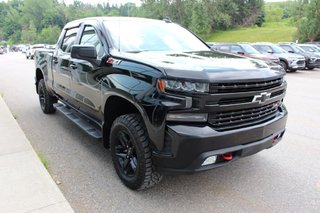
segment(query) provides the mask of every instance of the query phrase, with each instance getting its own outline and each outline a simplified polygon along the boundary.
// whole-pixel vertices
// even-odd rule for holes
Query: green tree
[[[61,32],[61,28],[58,26],[50,26],[46,28],[43,28],[40,33],[37,39],[40,42],[38,43],[54,44],[56,43],[58,39]]]
[[[206,10],[205,9],[204,5],[202,2],[198,2],[194,4],[193,10],[191,18],[191,23],[189,27],[191,31],[201,36],[204,36],[208,34],[211,30],[210,21],[208,15],[205,13],[202,12]]]
[[[320,39],[320,0],[310,0],[305,6],[304,13],[304,17],[302,18],[298,21],[298,37],[300,41],[305,41],[309,40],[312,41]]]
[[[22,30],[21,35],[21,41],[24,43],[29,44],[33,44],[37,42],[37,33],[36,28],[33,22],[34,21],[30,21],[30,22],[27,28]]]

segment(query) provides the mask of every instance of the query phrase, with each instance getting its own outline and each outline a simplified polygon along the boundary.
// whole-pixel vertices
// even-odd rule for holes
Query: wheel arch
[[[163,144],[164,133],[161,131],[163,128],[155,130],[150,121],[144,108],[141,106],[131,98],[117,94],[112,94],[107,98],[104,107],[103,138],[104,147],[109,148],[109,140],[111,127],[114,120],[118,117],[125,114],[138,113],[142,118],[152,144],[156,146],[159,149],[161,149]]]
[[[35,81],[36,89],[37,94],[38,92],[38,84],[41,79],[44,79],[44,76],[42,70],[39,68],[37,68],[36,71]]]

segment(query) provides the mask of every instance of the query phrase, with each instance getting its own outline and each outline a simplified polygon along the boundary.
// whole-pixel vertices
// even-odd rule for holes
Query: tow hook
[[[222,154],[221,156],[223,160],[227,161],[231,161],[233,158],[233,157],[232,153],[224,153],[226,154]]]

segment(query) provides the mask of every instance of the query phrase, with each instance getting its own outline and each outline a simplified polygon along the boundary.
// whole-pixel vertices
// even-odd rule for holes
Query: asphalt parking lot
[[[58,112],[53,115],[44,115],[40,108],[34,85],[34,60],[26,60],[22,53],[11,53],[0,56],[0,91],[11,111],[35,149],[45,157],[48,163],[50,172],[71,205],[76,212],[223,212],[319,212],[320,206],[320,82],[320,69],[311,71],[301,71],[287,74],[288,89],[285,102],[289,112],[286,136],[278,145],[271,149],[262,151],[256,155],[241,159],[228,166],[199,174],[167,177],[157,186],[151,189],[140,192],[131,191],[122,185],[113,168],[109,151],[104,149],[100,141],[96,141],[88,136],[74,124]]]

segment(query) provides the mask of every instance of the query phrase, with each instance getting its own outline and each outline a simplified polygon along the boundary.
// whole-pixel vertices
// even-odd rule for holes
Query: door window
[[[244,52],[240,46],[236,45],[232,45],[231,50],[232,53],[235,53]]]
[[[281,49],[282,48],[287,51],[290,52],[288,51],[294,52],[294,50],[289,46],[285,45],[281,45]]]
[[[76,28],[67,29],[67,30],[64,37],[62,42],[61,47],[60,49],[64,52],[70,53],[71,52],[71,48],[75,43],[76,38],[78,30],[78,27]]]
[[[85,28],[82,35],[80,43],[80,45],[91,45],[95,47],[97,54],[97,58],[100,59],[102,58],[104,54],[104,50],[102,46],[101,42],[98,35],[95,30],[92,26],[85,26]]]

